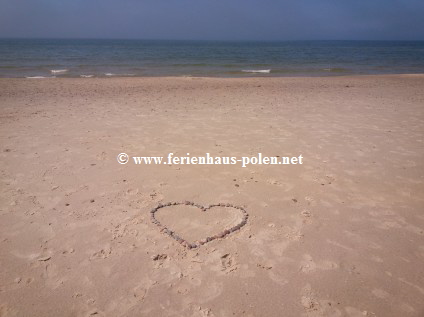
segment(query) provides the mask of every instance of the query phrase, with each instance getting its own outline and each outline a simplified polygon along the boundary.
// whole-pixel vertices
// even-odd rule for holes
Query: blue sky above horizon
[[[265,0],[104,0],[0,0],[0,37],[51,38],[117,38],[140,39],[234,40],[420,40],[424,40],[424,0],[293,0],[289,1]]]

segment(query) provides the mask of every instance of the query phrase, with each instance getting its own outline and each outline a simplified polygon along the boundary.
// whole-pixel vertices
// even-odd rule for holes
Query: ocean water
[[[273,76],[322,76],[368,74],[424,73],[424,42],[388,41],[298,41],[276,42],[224,42],[202,41],[125,40],[15,39],[0,39],[0,77],[101,77],[124,76],[209,76],[232,77]]]

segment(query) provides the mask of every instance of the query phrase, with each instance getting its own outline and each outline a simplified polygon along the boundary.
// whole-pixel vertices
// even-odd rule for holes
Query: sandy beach
[[[114,78],[0,79],[0,316],[244,316],[248,317],[315,316],[424,316],[424,75],[380,75],[372,76],[297,78],[195,78],[188,77]],[[132,157],[167,157],[170,152],[175,156],[254,157],[260,154],[269,157],[303,157],[303,164],[249,164],[243,168],[240,164],[135,164]],[[165,233],[151,219],[151,209],[170,202],[182,203],[157,209],[155,220],[189,242],[201,241],[241,224],[245,210],[248,215],[247,222],[237,230],[191,249]],[[119,153],[127,153],[131,159],[126,165],[116,161]]]

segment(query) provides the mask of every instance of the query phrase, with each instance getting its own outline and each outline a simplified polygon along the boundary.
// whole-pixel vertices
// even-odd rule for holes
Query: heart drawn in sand
[[[244,208],[227,203],[212,204],[206,207],[189,201],[185,201],[183,202],[169,202],[164,204],[160,204],[154,208],[150,211],[151,217],[151,221],[159,227],[160,231],[168,235],[174,239],[179,243],[185,247],[189,249],[196,248],[204,244],[217,239],[223,238],[233,232],[240,230],[247,223],[248,217],[248,213]],[[155,215],[157,211],[163,208],[173,206],[177,206],[180,205],[185,205],[194,207],[198,208],[202,212],[207,212],[211,209],[215,207],[223,207],[232,208],[239,211],[242,215],[242,219],[239,223],[216,234],[211,236],[209,236],[194,242],[190,242],[183,238],[178,234],[171,229],[167,227],[157,220]]]

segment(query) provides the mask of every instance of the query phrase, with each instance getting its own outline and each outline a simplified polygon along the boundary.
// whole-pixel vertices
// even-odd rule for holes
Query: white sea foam
[[[109,73],[105,73],[106,76],[123,76],[121,77],[130,76],[135,76],[135,74],[117,74]]]
[[[93,75],[89,74],[91,75],[80,75],[80,77],[85,78],[90,78],[95,76]]]
[[[51,70],[50,69],[51,73],[55,74],[64,73],[70,71],[67,69],[61,69],[57,70]]]
[[[268,70],[242,70],[242,72],[253,73],[270,73],[271,69],[266,69]]]

